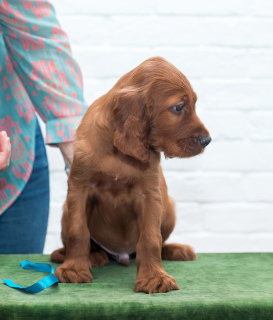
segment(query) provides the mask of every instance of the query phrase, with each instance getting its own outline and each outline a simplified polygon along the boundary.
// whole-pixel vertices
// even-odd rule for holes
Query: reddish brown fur
[[[167,188],[160,164],[160,152],[164,152],[166,157],[192,157],[204,151],[199,142],[198,138],[210,135],[195,113],[196,95],[186,77],[172,65],[162,58],[156,57],[147,60],[121,78],[111,90],[92,104],[85,115],[77,131],[73,161],[68,181],[68,193],[62,221],[62,237],[65,248],[61,253],[57,251],[52,254],[52,259],[60,261],[64,258],[64,263],[54,272],[61,282],[92,282],[90,270],[92,265],[104,265],[108,263],[108,258],[104,251],[90,251],[90,236],[107,249],[117,252],[136,253],[137,272],[135,292],[143,291],[148,293],[165,292],[175,289],[179,289],[173,277],[167,274],[163,268],[161,259],[180,260],[194,260],[196,256],[192,248],[186,245],[164,244],[175,226],[175,216],[174,203],[167,193]],[[184,109],[179,113],[173,111],[172,106],[184,104]]]

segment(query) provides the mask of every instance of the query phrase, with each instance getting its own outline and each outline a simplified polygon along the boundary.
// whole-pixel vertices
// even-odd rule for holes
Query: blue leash
[[[54,275],[54,273],[55,269],[49,264],[41,263],[34,263],[27,260],[20,262],[21,265],[23,269],[30,269],[41,272],[47,272],[51,274],[47,276],[41,280],[34,284],[28,287],[23,287],[14,283],[12,280],[8,279],[3,279],[3,280],[6,284],[7,285],[12,288],[24,290],[29,292],[33,294],[39,293],[40,292],[52,285],[59,282],[58,278]]]

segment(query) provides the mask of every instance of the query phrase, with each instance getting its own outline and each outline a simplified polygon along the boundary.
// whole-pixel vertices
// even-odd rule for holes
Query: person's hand
[[[11,149],[10,139],[5,131],[1,131],[0,134],[0,172],[1,172],[6,169],[9,165],[9,164]]]
[[[74,150],[73,146],[73,142],[67,142],[65,143],[61,143],[57,144],[57,145],[61,151],[62,155],[63,155],[64,161],[67,167],[70,169],[73,158],[73,150]]]

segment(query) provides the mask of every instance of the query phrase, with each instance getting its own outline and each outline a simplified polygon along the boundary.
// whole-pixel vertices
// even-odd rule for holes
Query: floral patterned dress
[[[61,28],[56,18],[54,8],[48,1],[36,0],[3,0],[0,4],[0,131],[5,130],[10,138],[11,144],[11,159],[9,168],[0,173],[0,214],[4,212],[16,199],[21,193],[31,174],[35,155],[35,141],[36,111],[46,124],[46,144],[52,144],[73,141],[75,132],[87,107],[83,97],[83,88],[81,70],[73,58],[67,36]]]

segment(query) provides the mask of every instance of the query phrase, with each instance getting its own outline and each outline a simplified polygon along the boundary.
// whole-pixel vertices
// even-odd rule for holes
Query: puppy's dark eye
[[[178,113],[182,111],[184,107],[184,105],[175,105],[177,106],[173,106],[172,109],[176,112]]]

